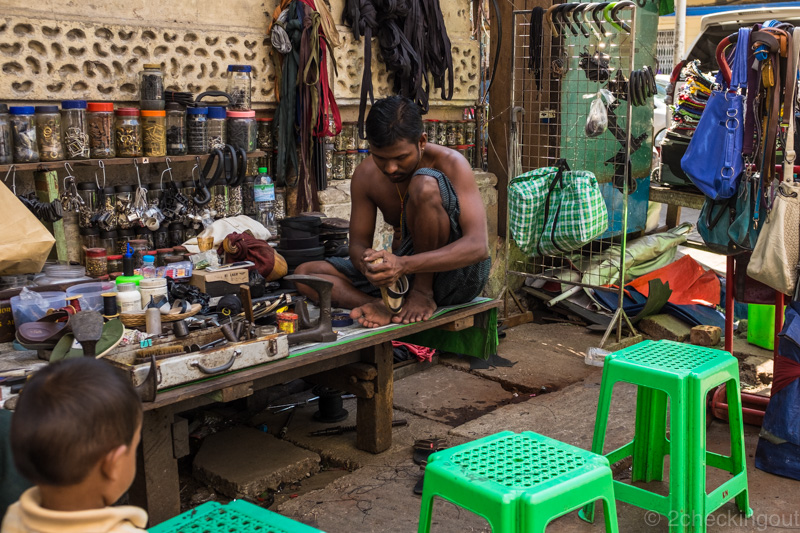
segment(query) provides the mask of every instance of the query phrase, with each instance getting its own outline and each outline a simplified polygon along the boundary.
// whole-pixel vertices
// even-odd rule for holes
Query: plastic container
[[[68,288],[66,293],[67,300],[78,296],[82,311],[102,311],[103,307],[102,298],[102,293],[115,292],[116,283],[109,281],[97,282],[85,283],[74,285]]]
[[[35,106],[36,134],[40,161],[59,161],[65,159],[62,134],[62,130],[61,115],[58,106]]]
[[[775,330],[775,306],[762,304],[748,304],[747,337],[748,343],[770,350],[774,350]]]
[[[250,110],[251,106],[251,77],[252,67],[248,65],[228,65],[228,84],[227,91],[231,98],[231,102],[230,109],[239,110]]]
[[[17,163],[39,162],[39,156],[36,132],[34,110],[34,106],[13,106],[9,108],[10,114],[10,123],[11,133],[14,150],[14,162]]]
[[[299,318],[296,313],[283,312],[285,313],[279,313],[276,315],[278,328],[281,331],[288,334],[295,333],[299,331],[298,327]]]
[[[208,120],[206,125],[208,141],[208,151],[215,149],[223,149],[227,141],[227,134],[226,111],[224,107],[208,107]]]
[[[166,133],[167,151],[168,155],[187,155],[188,149],[186,135],[186,113],[182,105],[176,102],[171,102],[166,104]]]
[[[0,104],[0,164],[9,164],[13,162],[13,144],[10,124],[8,112],[8,106],[5,104]]]
[[[44,286],[65,283],[70,283],[78,281],[88,281],[92,278],[86,277],[85,267],[81,266],[72,265],[51,264],[45,266],[42,273],[38,275],[34,278],[34,283],[38,286]]]
[[[174,279],[182,279],[191,278],[193,270],[193,267],[191,261],[180,261],[178,262],[174,262],[167,264],[164,268],[164,276]]]
[[[17,327],[24,323],[33,322],[45,316],[49,309],[58,309],[66,305],[66,293],[62,291],[44,291],[36,293],[42,297],[43,301],[26,300],[21,295],[12,297],[10,300],[15,326]]]
[[[116,152],[115,148],[114,131],[114,112],[113,103],[107,102],[91,102],[87,104],[87,120],[89,136],[90,157],[99,159],[115,157]]]
[[[116,152],[117,157],[140,157],[142,154],[142,128],[140,120],[140,111],[135,108],[120,108],[115,111],[116,119],[114,129],[115,136]]]
[[[141,296],[136,283],[117,283],[117,304],[120,313],[138,313],[142,311]]]
[[[208,107],[190,107],[186,109],[187,117],[187,141],[189,154],[200,155],[208,152],[207,124],[208,118]]]
[[[166,146],[166,112],[162,110],[141,110],[142,136],[142,152],[145,157],[161,157],[167,155]]]
[[[160,64],[144,64],[143,69],[139,74],[140,98],[143,101],[164,100],[164,87],[163,72]]]
[[[256,150],[257,144],[257,124],[255,118],[255,111],[227,111],[228,129],[228,143],[237,148],[242,148],[248,153]]]
[[[168,295],[166,278],[153,277],[155,278],[145,278],[140,281],[139,285],[139,289],[141,297],[141,303],[143,309],[151,302],[151,296],[154,300],[158,300],[162,296],[167,298]]]

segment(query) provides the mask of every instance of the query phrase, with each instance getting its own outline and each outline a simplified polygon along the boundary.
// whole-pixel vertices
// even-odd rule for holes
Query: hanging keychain
[[[60,200],[63,211],[72,211],[79,214],[81,208],[85,203],[78,193],[72,167],[69,163],[65,163],[65,168],[67,175],[64,179],[64,185]]]
[[[138,185],[135,191],[133,200],[128,218],[132,222],[143,220],[145,211],[147,211],[148,206],[147,201],[147,189],[142,186],[140,176],[138,165],[134,158],[134,164]]]

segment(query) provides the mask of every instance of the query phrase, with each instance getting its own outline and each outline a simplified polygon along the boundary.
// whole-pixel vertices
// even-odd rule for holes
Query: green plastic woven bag
[[[608,224],[608,215],[606,205],[594,174],[587,171],[571,171],[563,158],[557,167],[544,167],[526,173],[513,179],[509,185],[509,223],[512,234],[518,246],[524,253],[532,255],[553,255],[570,252],[585,245],[606,231]]]

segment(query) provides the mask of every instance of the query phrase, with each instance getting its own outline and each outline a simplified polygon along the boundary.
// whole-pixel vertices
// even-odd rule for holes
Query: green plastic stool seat
[[[235,500],[223,506],[217,502],[208,502],[148,529],[149,533],[223,533],[237,532],[260,533],[325,533],[319,530],[242,500]]]
[[[668,341],[645,341],[605,357],[592,449],[596,454],[603,454],[605,437],[614,383],[627,382],[638,386],[634,437],[631,442],[605,455],[612,464],[632,456],[632,481],[662,481],[665,456],[670,458],[669,493],[666,497],[621,481],[614,481],[615,494],[618,500],[658,513],[668,518],[670,533],[686,531],[705,533],[707,516],[734,497],[739,510],[750,517],[743,430],[738,361],[729,352]],[[706,451],[706,404],[709,391],[724,383],[726,387],[731,437],[731,456],[726,456]],[[733,476],[709,494],[706,490],[706,465],[730,472]],[[595,505],[584,507],[582,516],[591,519]],[[667,436],[667,399],[669,403],[669,440]]]
[[[617,532],[617,524],[612,475],[608,461],[603,457],[532,432],[517,433],[505,431],[435,453],[430,456],[425,472],[418,532],[425,533],[430,532],[434,497],[438,496],[484,517],[490,523],[493,533],[542,532],[551,520],[599,499],[604,500],[606,531]]]

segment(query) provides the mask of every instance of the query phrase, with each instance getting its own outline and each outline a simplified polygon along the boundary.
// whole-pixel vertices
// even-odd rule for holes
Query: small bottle
[[[275,189],[274,184],[265,167],[261,167],[253,185],[254,189],[254,198],[257,208],[258,213],[257,220],[264,226],[265,226],[272,236],[277,236],[277,225],[275,217]]]
[[[144,255],[143,258],[143,265],[141,271],[144,278],[155,278],[156,276],[155,257],[151,255]]]

